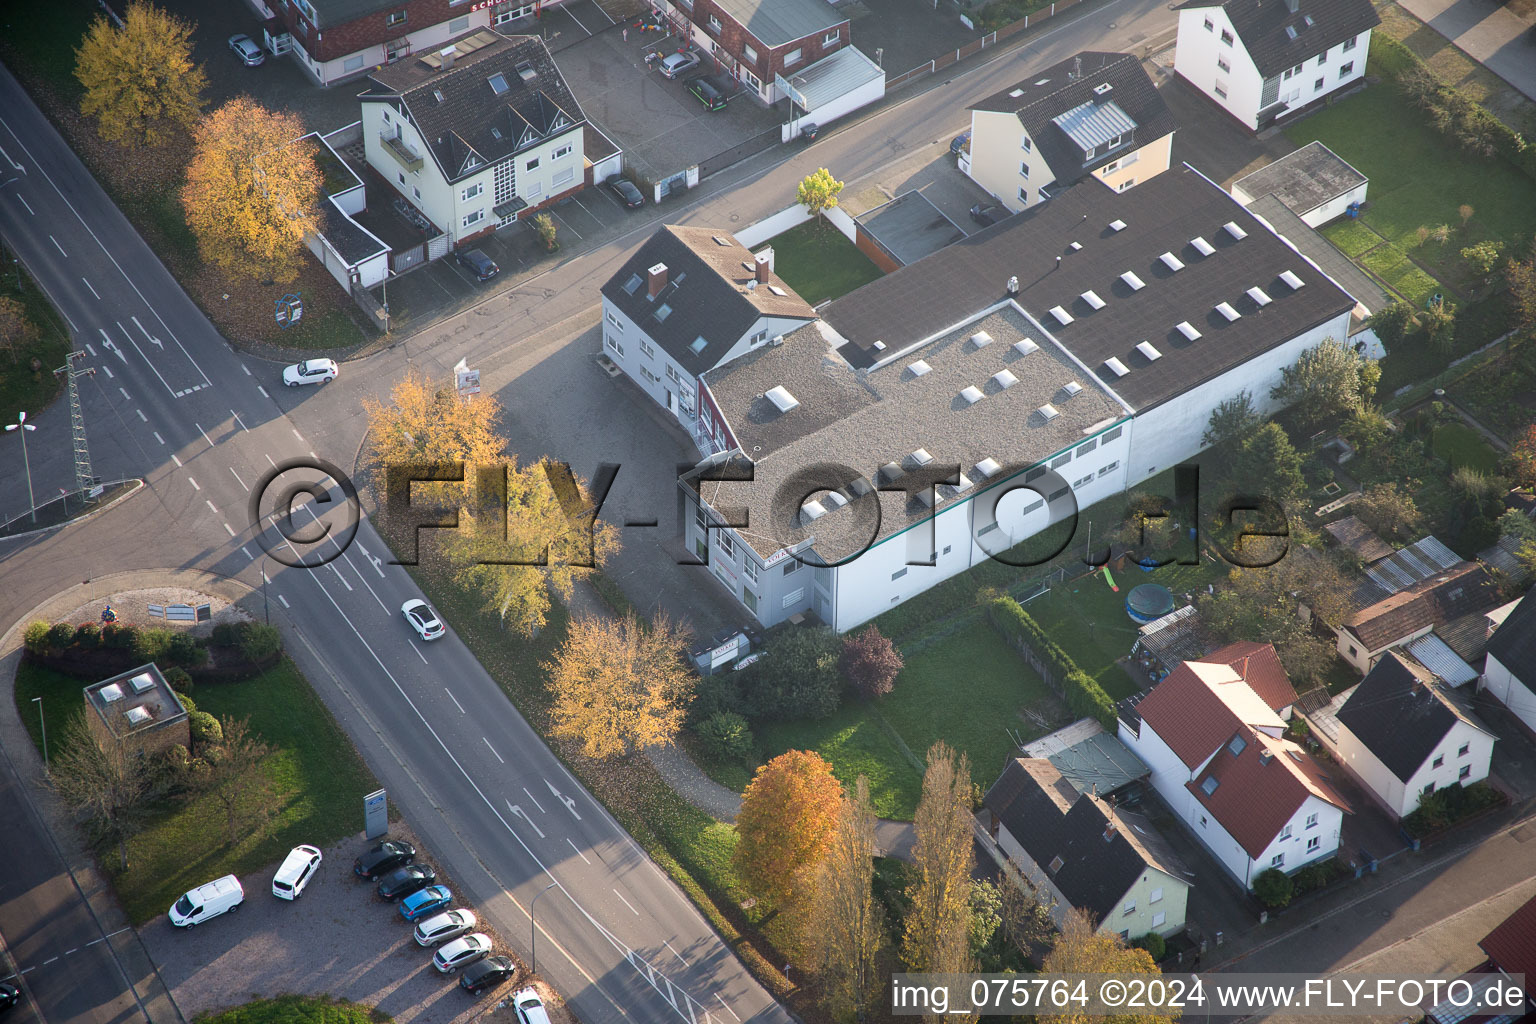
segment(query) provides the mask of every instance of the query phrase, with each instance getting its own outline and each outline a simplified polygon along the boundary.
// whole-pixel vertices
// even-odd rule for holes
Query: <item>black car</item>
[[[644,196],[632,182],[623,178],[616,177],[607,181],[607,187],[625,207],[633,209],[644,205]]]
[[[997,206],[978,204],[972,206],[969,211],[969,215],[975,222],[984,227],[989,226],[996,223],[1008,215],[1007,211]]]
[[[498,264],[479,249],[459,250],[455,253],[457,262],[474,273],[478,281],[484,282],[499,274],[500,269]]]
[[[711,76],[700,76],[688,80],[685,84],[685,89],[701,101],[709,111],[724,109],[730,96]]]
[[[413,861],[416,854],[414,847],[409,843],[402,840],[385,840],[377,845],[354,861],[354,873],[360,878],[372,880]]]
[[[459,985],[467,991],[476,994],[513,979],[516,974],[516,967],[512,960],[503,956],[493,956],[481,960],[465,968],[459,979]]]
[[[395,902],[436,882],[435,870],[424,864],[410,864],[396,869],[383,877],[377,887],[377,896],[391,902]]]
[[[21,993],[18,986],[8,983],[0,983],[0,1013],[4,1013],[13,1007],[19,1002]]]

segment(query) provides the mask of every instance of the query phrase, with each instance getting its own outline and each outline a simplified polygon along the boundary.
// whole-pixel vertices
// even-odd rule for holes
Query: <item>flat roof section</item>
[[[902,265],[914,263],[965,237],[965,232],[920,192],[911,190],[859,216],[855,219],[881,247]]]

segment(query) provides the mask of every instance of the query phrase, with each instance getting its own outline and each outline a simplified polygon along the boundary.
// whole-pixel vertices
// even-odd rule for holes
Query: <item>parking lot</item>
[[[277,865],[241,878],[246,898],[238,913],[226,913],[192,929],[174,929],[163,916],[139,928],[144,943],[186,1020],[259,997],[283,994],[330,995],[377,1007],[403,1024],[468,1024],[492,1011],[524,983],[521,969],[517,980],[475,997],[458,987],[456,975],[442,976],[431,965],[432,952],[417,945],[395,905],[377,898],[373,885],[353,878],[352,860],[372,845],[359,834],[325,851],[325,861],[298,901],[276,899],[270,890]],[[430,852],[417,843],[418,862],[430,862]],[[509,1008],[492,1018],[510,1023],[515,1017]],[[518,958],[497,939],[495,953]],[[553,1024],[569,1021],[557,1015]],[[452,879],[438,881],[454,888]]]

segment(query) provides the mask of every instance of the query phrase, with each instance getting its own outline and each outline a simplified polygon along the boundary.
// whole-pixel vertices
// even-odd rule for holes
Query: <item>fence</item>
[[[948,52],[897,76],[888,78],[886,84],[887,93],[900,86],[943,69],[998,43],[1026,29],[1032,24],[1036,24],[1082,2],[1082,0],[1059,0],[1050,5],[985,35],[953,51]]]
[[[698,166],[698,174],[701,179],[725,169],[740,161],[763,151],[781,142],[781,127],[775,126],[727,150],[701,161]]]

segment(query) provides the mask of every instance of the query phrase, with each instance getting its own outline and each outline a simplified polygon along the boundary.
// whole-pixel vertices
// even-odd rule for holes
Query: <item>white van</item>
[[[274,877],[272,891],[274,896],[282,899],[293,900],[302,896],[304,889],[314,876],[323,858],[320,849],[309,845],[301,845],[292,849],[283,862]]]
[[[183,895],[169,911],[170,922],[177,927],[190,927],[239,908],[244,899],[243,889],[237,877],[230,874],[192,890]]]

